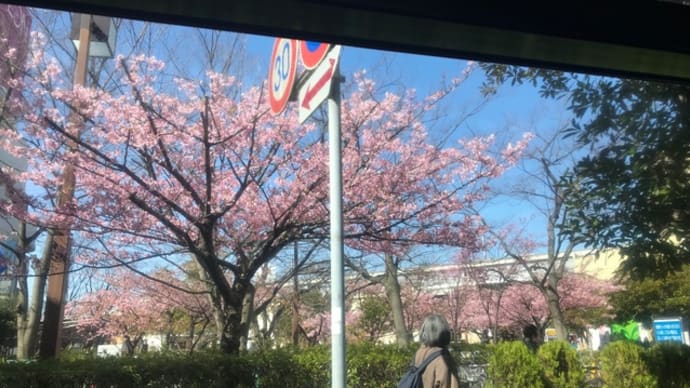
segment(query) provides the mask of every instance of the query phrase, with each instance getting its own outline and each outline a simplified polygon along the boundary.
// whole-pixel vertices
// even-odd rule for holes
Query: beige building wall
[[[586,274],[601,280],[610,280],[616,278],[616,273],[623,261],[622,257],[617,249],[611,249],[599,253],[585,252],[579,252],[575,253],[570,266],[571,270],[576,273]]]

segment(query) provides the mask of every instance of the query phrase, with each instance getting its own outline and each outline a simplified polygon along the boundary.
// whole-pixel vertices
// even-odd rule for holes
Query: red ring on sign
[[[269,92],[269,100],[271,111],[275,115],[279,114],[285,109],[293,88],[295,79],[297,59],[297,42],[293,39],[277,38],[274,43],[269,70],[268,84]],[[281,79],[279,85],[280,89],[276,90],[275,86],[277,80],[273,77],[279,72],[286,77]],[[285,45],[287,45],[288,62],[286,63],[282,55],[286,50]],[[281,68],[275,68],[278,63]],[[288,66],[286,70],[285,66]]]
[[[326,43],[319,43],[316,48],[310,47],[309,48],[309,44],[315,42],[304,41],[300,41],[300,58],[306,69],[311,70],[313,69],[323,60],[327,53],[330,46],[330,44]]]

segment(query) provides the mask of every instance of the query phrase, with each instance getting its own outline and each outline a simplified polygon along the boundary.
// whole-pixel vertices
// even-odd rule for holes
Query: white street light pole
[[[336,68],[328,104],[329,152],[329,173],[330,219],[331,299],[332,384],[332,388],[344,388],[346,380],[345,343],[345,324],[343,258],[344,249],[343,244],[342,175],[341,148],[340,107],[340,79],[338,67]]]

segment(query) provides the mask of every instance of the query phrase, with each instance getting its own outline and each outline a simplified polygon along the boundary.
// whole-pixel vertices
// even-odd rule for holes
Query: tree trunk
[[[385,266],[385,271],[383,284],[391,309],[396,337],[397,344],[401,347],[407,347],[410,340],[410,335],[405,325],[403,313],[403,306],[401,296],[400,286],[397,275],[397,267],[394,262],[394,258],[389,254],[385,254],[384,258]]]
[[[49,234],[39,266],[36,277],[34,279],[32,293],[28,295],[28,270],[26,261],[27,259],[23,253],[23,249],[20,249],[20,253],[23,264],[21,271],[23,275],[19,281],[20,285],[17,306],[17,359],[22,360],[30,359],[35,353],[37,348],[39,327],[44,298],[45,287],[50,266],[50,262],[52,242],[50,241],[52,237]]]
[[[221,352],[228,354],[235,354],[239,352],[239,341],[235,344],[229,336],[230,320],[229,315],[219,299],[213,295],[212,291],[209,298],[213,309],[212,315],[214,320],[216,332],[216,340]]]
[[[17,298],[17,312],[16,316],[17,336],[17,345],[16,356],[18,360],[25,360],[29,359],[31,353],[27,339],[27,325],[28,327],[27,316],[24,306],[27,302],[25,293],[20,289]]]
[[[495,308],[495,315],[493,320],[493,324],[491,324],[491,343],[496,344],[498,341],[499,337],[498,333],[500,318],[502,297],[505,290],[505,288],[501,288],[498,292],[496,299]]]
[[[127,353],[126,355],[131,357],[132,356],[133,356],[135,352],[137,347],[141,341],[143,337],[140,333],[133,338],[129,337],[130,336],[125,336],[125,349]]]
[[[241,324],[241,314],[237,312],[233,312],[224,316],[224,321],[221,327],[220,334],[220,349],[222,353],[235,355],[240,353],[242,342],[241,340],[243,336]]]
[[[299,311],[300,300],[299,279],[299,272],[295,271],[293,278],[293,293],[291,303],[291,310],[292,314],[291,319],[291,337],[292,343],[295,347],[299,345],[300,322]],[[298,245],[296,241],[294,245],[293,264],[293,268],[297,269],[298,263]]]
[[[211,296],[211,302],[214,310],[213,315],[216,326],[217,337],[221,353],[229,354],[237,354],[241,351],[246,349],[248,333],[249,321],[244,321],[251,318],[253,314],[251,310],[253,306],[253,300],[251,306],[247,305],[249,298],[253,298],[253,293],[242,292],[238,290],[244,296],[231,299],[241,301],[233,305],[225,298],[218,298]]]
[[[250,323],[254,320],[254,301],[255,291],[254,286],[250,284],[246,287],[246,291],[242,299],[240,329],[241,331],[239,341],[240,339],[240,351],[246,351],[248,348],[248,339]]]
[[[246,340],[248,324],[243,331],[242,321],[244,317],[242,312],[246,299],[247,287],[239,280],[235,280],[232,287],[228,284],[227,280],[213,257],[195,257],[195,261],[198,266],[200,279],[207,285],[209,302],[213,309],[213,317],[216,328],[217,342],[222,353],[229,354],[238,354],[242,346],[242,336]]]
[[[556,331],[557,336],[559,340],[567,340],[567,330],[564,323],[564,319],[560,304],[560,297],[555,288],[548,284],[542,291],[547,303],[551,317],[552,323]]]

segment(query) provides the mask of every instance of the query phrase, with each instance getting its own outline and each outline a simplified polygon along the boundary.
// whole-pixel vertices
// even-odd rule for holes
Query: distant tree
[[[293,265],[287,271],[294,275],[280,276],[276,279],[273,271],[267,268],[257,277],[256,283],[254,323],[252,328],[254,333],[253,341],[259,346],[267,346],[291,344],[297,346],[308,343],[303,325],[304,321],[313,315],[315,311],[321,312],[326,311],[329,304],[327,297],[322,291],[329,287],[328,267],[323,260],[308,260],[309,265],[304,265],[306,257],[313,251],[304,249],[300,250],[295,247],[291,260]],[[286,282],[292,283],[290,287],[285,287]]]
[[[475,333],[482,334],[482,330],[488,328],[494,336],[502,331],[512,333],[518,337],[523,327],[532,324],[542,329],[554,323],[552,315],[543,293],[529,281],[518,281],[514,279],[501,283],[489,283],[479,286],[468,298],[468,302],[463,310],[462,319]],[[596,323],[611,318],[611,310],[607,297],[615,288],[610,281],[599,280],[583,274],[565,273],[559,284],[560,306],[564,319],[563,323],[569,331],[582,331],[587,324]]]
[[[481,227],[472,215],[468,215],[466,210],[473,204],[483,199],[487,193],[488,182],[500,176],[518,161],[531,138],[530,133],[522,134],[521,139],[498,150],[497,141],[494,135],[458,141],[462,148],[475,150],[455,156],[461,159],[479,157],[480,165],[469,175],[460,171],[457,177],[445,176],[444,180],[454,180],[459,177],[452,189],[436,194],[438,199],[457,193],[464,192],[463,199],[448,197],[442,201],[447,204],[419,210],[419,217],[414,220],[399,222],[393,219],[392,223],[378,218],[373,225],[356,219],[357,229],[385,228],[386,234],[374,239],[366,236],[346,241],[349,249],[362,253],[358,256],[351,255],[346,258],[346,265],[365,280],[382,286],[391,308],[397,345],[406,347],[411,337],[410,331],[416,329],[406,317],[405,304],[402,299],[400,279],[405,278],[407,269],[415,264],[415,250],[421,247],[432,246],[460,247],[471,250],[478,245],[478,237],[481,233]],[[434,107],[439,106],[440,99],[455,90],[470,74],[475,66],[471,65],[464,69],[462,75],[434,94]],[[409,169],[396,177],[386,173],[387,177],[402,183],[415,179],[418,185],[435,186],[424,175],[413,169]],[[389,214],[391,203],[417,203],[421,198],[416,194],[399,197],[389,197],[387,206],[364,205],[361,209],[378,210]],[[442,152],[447,146],[444,140],[422,146],[426,150],[436,149]],[[383,107],[383,100],[372,105],[372,114],[379,115]],[[448,169],[443,163],[432,168],[440,173]],[[373,95],[380,93],[371,83],[367,92]],[[365,183],[370,185],[382,181],[380,176]],[[347,144],[358,143],[358,139],[345,137]],[[394,138],[408,134],[402,129],[394,134]],[[441,217],[427,217],[437,211],[446,214]],[[401,110],[397,105],[393,110]],[[362,198],[362,204],[366,203],[366,199]]]
[[[316,313],[303,321],[303,328],[305,332],[305,336],[309,344],[313,345],[321,343],[328,343],[331,338],[331,314],[330,311],[327,312]],[[349,310],[345,314],[346,338],[350,341],[359,339],[358,333],[350,329],[356,326],[361,313],[356,310]]]
[[[650,326],[654,316],[678,316],[690,318],[690,265],[685,265],[680,270],[670,274],[662,279],[649,278],[641,280],[627,280],[623,285],[622,289],[612,293],[610,300],[617,322],[623,322],[630,320],[637,320]]]
[[[205,291],[197,280],[196,283],[179,279],[169,272],[164,270],[154,274],[156,279],[165,279],[166,283],[155,281],[129,270],[121,269],[106,276],[102,288],[83,295],[79,298],[69,302],[66,308],[66,317],[74,323],[79,333],[88,340],[99,338],[109,340],[123,337],[127,353],[132,355],[147,333],[165,335],[168,345],[177,344],[179,338],[184,338],[187,343],[186,350],[191,352],[204,334],[207,327],[213,323]]]
[[[164,311],[150,299],[136,283],[133,273],[120,273],[128,278],[117,286],[100,290],[84,296],[78,301],[71,302],[66,308],[66,316],[71,320],[75,321],[78,329],[83,333],[88,333],[94,336],[114,340],[118,337],[124,339],[126,353],[132,355],[147,333],[161,332],[164,322]]]
[[[588,324],[594,324],[609,321],[612,317],[611,307],[608,301],[608,295],[616,289],[611,281],[600,280],[587,275],[566,272],[558,285],[558,292],[560,296],[560,305],[563,316],[563,322],[568,332],[583,332]],[[547,304],[538,289],[529,283],[520,284],[515,283],[507,289],[503,299],[503,308],[506,326],[514,328],[518,333],[526,324],[533,324],[540,328],[553,325],[553,318]]]
[[[567,133],[589,148],[589,153],[578,164],[571,179],[563,182],[566,204],[572,216],[565,220],[563,227],[568,234],[597,249],[618,248],[625,258],[621,273],[634,278],[661,277],[678,270],[690,261],[690,209],[687,205],[690,193],[690,87],[686,84],[661,83],[632,79],[620,79],[494,64],[484,64],[488,80],[483,87],[486,93],[493,93],[498,86],[506,82],[517,83],[529,82],[538,87],[544,96],[566,99],[575,117],[572,127]]]
[[[534,325],[538,328],[542,329],[553,322],[548,306],[543,295],[538,288],[529,283],[516,283],[508,285],[504,293],[502,301],[502,309],[503,313],[501,322],[501,326],[507,330],[517,334],[518,338],[522,337],[522,329],[529,324]]]
[[[513,262],[509,262],[502,267],[482,266],[472,260],[466,260],[459,265],[464,278],[471,282],[471,289],[462,310],[461,322],[464,330],[472,330],[485,342],[495,342],[500,328],[506,325],[505,313],[503,309],[504,304],[503,300],[507,290],[519,270],[519,266]]]
[[[487,231],[483,242],[485,249],[490,249],[498,253],[501,257],[514,262],[530,284],[538,289],[546,301],[552,325],[556,330],[559,339],[566,340],[568,333],[563,315],[559,283],[567,272],[567,265],[573,258],[576,247],[583,242],[581,238],[567,233],[563,226],[572,216],[572,210],[566,206],[568,196],[564,183],[570,176],[570,172],[580,150],[572,141],[562,141],[563,129],[557,128],[534,133],[534,138],[526,150],[517,168],[521,173],[517,179],[504,185],[501,190],[496,190],[497,195],[491,200],[501,200],[508,196],[512,199],[520,199],[520,205],[530,209],[534,212],[533,217],[542,223],[543,227],[535,237],[528,232],[528,221],[515,221],[513,216],[508,220],[490,220],[485,216],[481,218]],[[540,249],[544,252],[543,259],[533,261]],[[482,215],[482,210],[477,210],[477,215]]]
[[[379,340],[382,336],[391,332],[393,327],[390,307],[387,298],[380,293],[377,294],[367,293],[358,297],[358,304],[357,309],[359,313],[359,318],[354,328],[357,336],[364,340],[373,341]]]
[[[469,277],[467,275],[466,271],[461,268],[447,269],[443,275],[451,288],[439,295],[435,295],[432,300],[431,312],[442,314],[448,321],[451,328],[455,333],[459,334],[465,331],[467,324],[463,315],[463,311],[470,301],[471,298],[476,298],[475,288],[475,284],[468,284]]]

